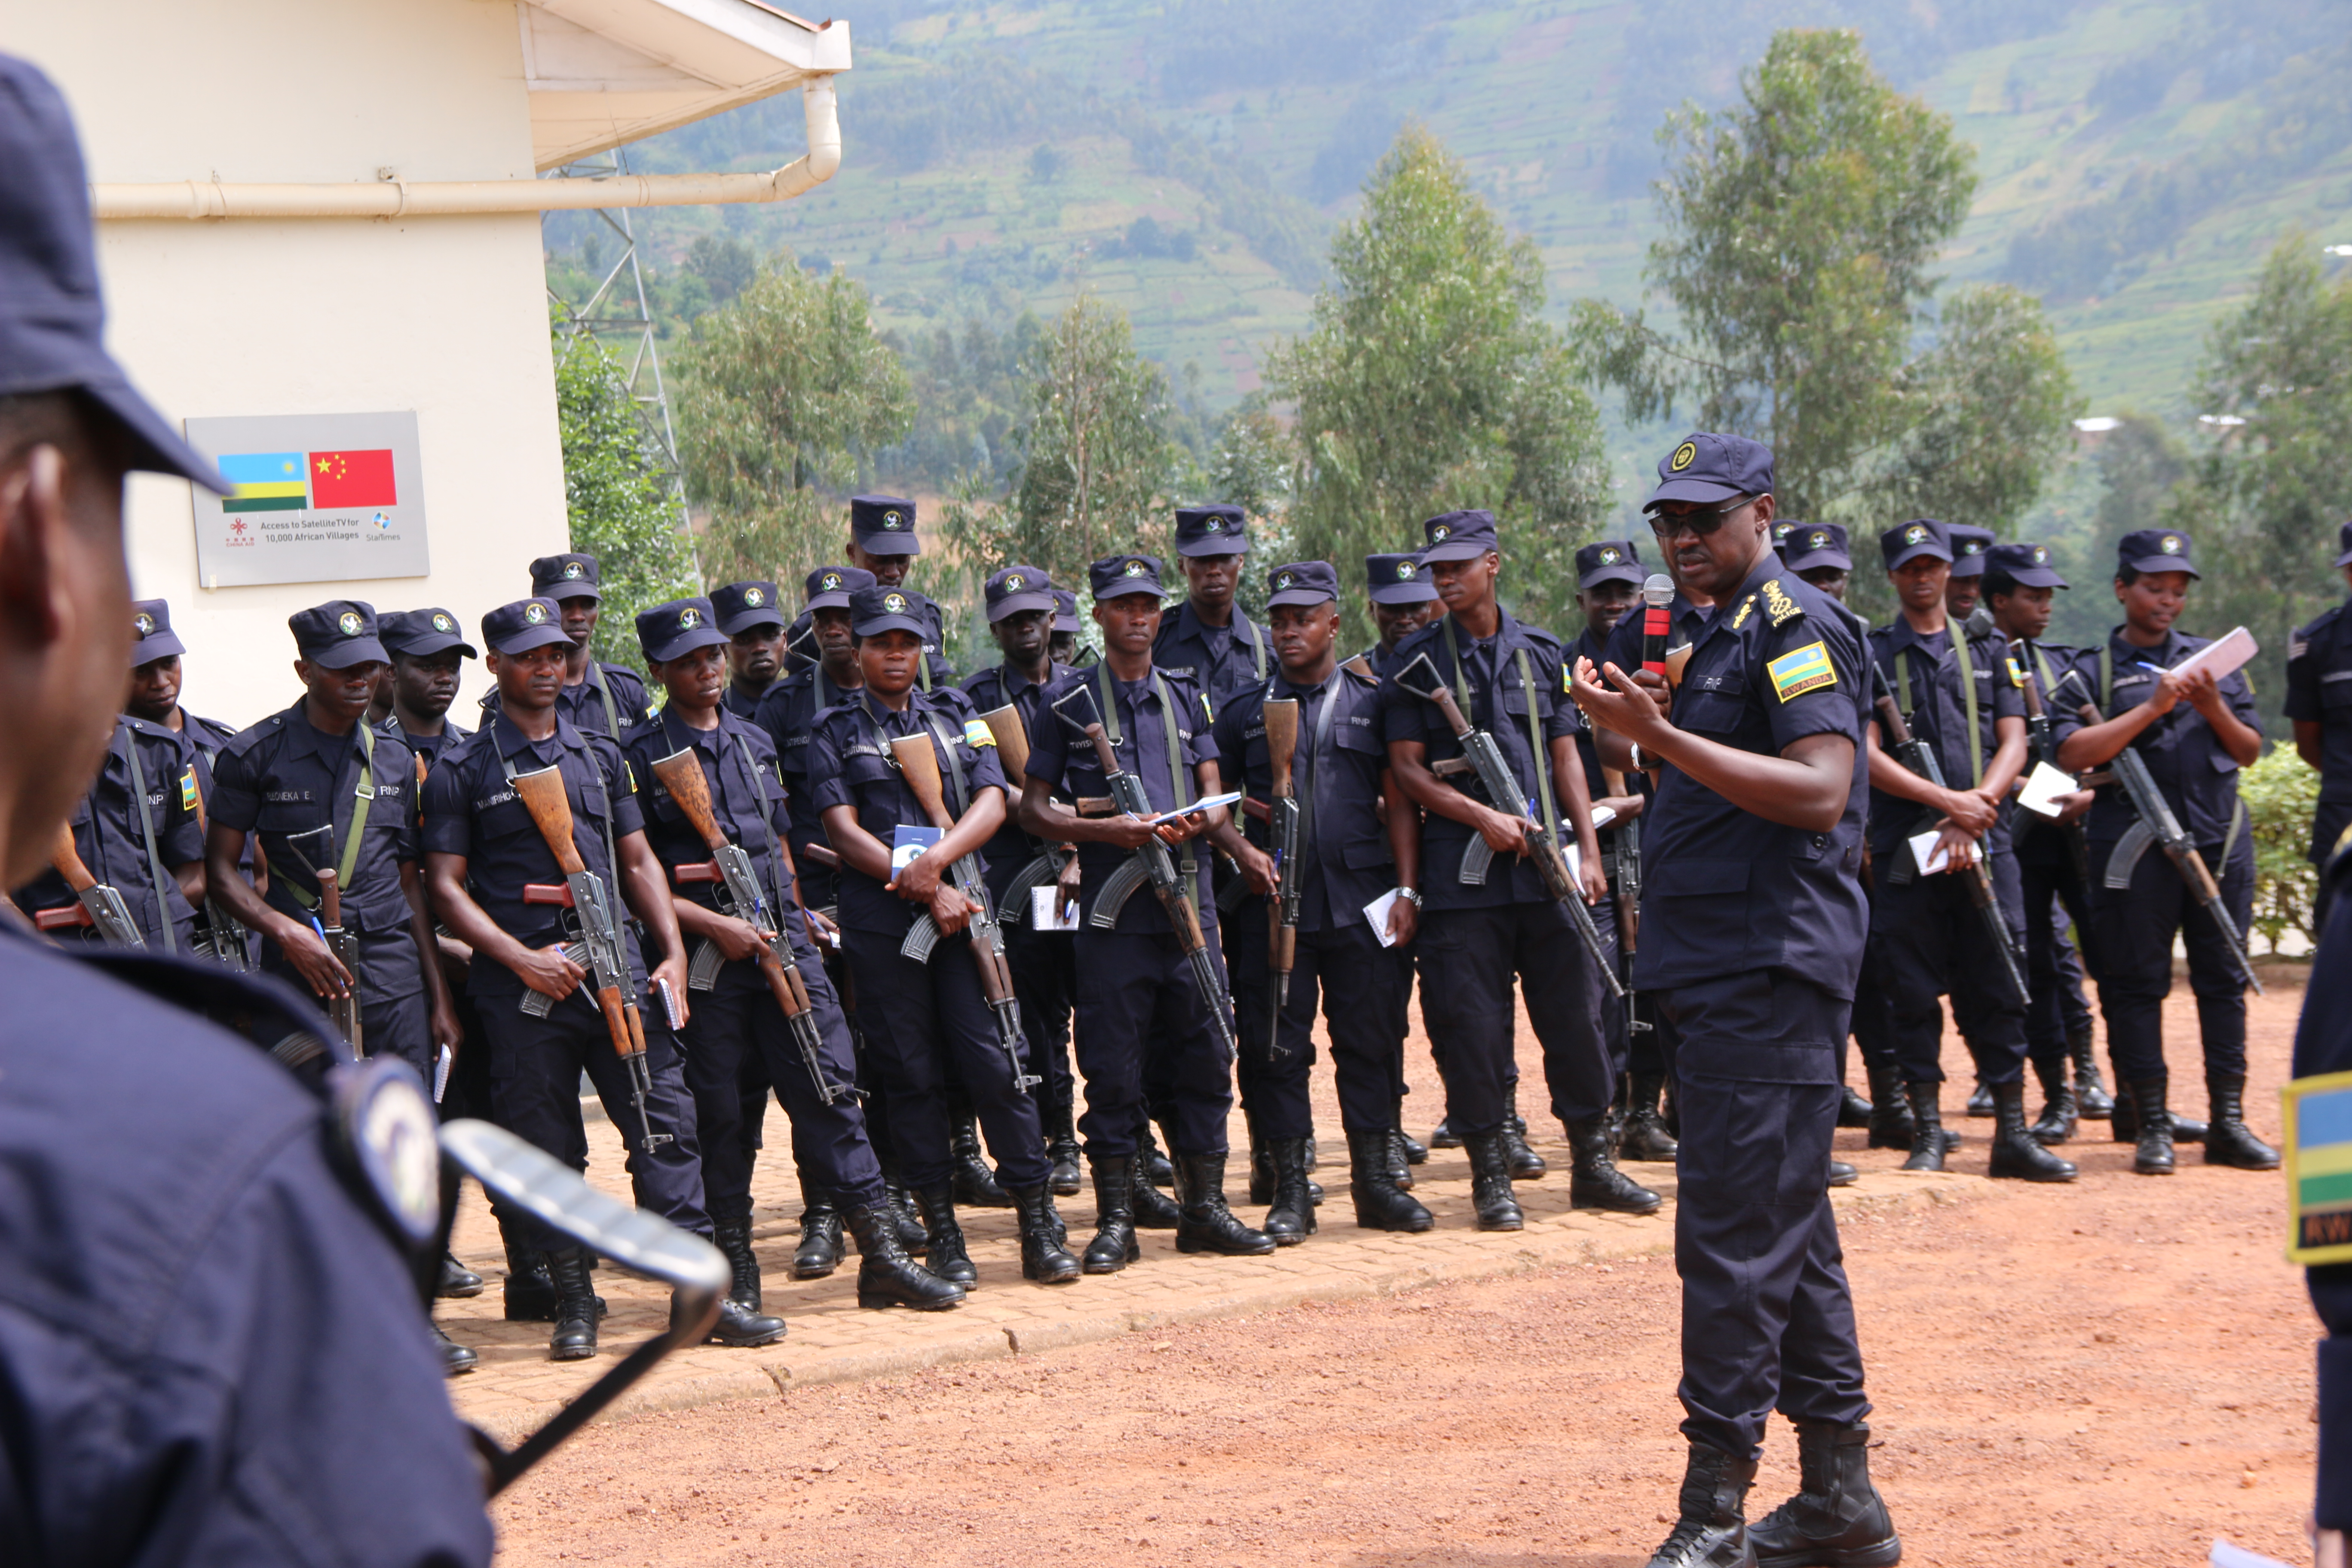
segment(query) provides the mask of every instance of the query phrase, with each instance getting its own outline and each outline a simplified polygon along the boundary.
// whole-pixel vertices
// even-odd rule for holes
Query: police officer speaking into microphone
[[[1740,1568],[1741,1564],[1895,1563],[1901,1546],[1867,1473],[1868,1412],[1852,1301],[1826,1183],[1839,1102],[1838,1057],[1863,952],[1866,915],[1859,879],[1865,775],[1860,693],[1866,671],[1861,645],[1824,595],[1790,575],[1770,547],[1772,452],[1740,437],[1696,433],[1659,464],[1660,482],[1644,508],[1680,578],[1717,604],[1673,688],[1658,675],[1580,665],[1571,690],[1592,721],[1630,740],[1660,774],[1645,828],[1645,923],[1634,976],[1675,1026],[1680,1134],[1675,1258],[1684,1285],[1682,1398],[1689,1450],[1677,1521],[1650,1568]],[[1743,1510],[1768,1416],[1777,1407],[1798,1426],[1800,1493],[1750,1530]]]

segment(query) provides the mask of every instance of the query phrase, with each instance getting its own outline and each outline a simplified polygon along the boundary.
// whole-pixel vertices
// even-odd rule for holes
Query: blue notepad
[[[894,831],[892,862],[893,874],[901,870],[942,838],[940,829],[927,826],[900,825]]]

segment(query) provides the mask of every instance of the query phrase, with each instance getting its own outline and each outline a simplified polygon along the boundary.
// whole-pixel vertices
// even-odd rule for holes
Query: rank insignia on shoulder
[[[1837,677],[1823,643],[1815,641],[1768,663],[1767,669],[1778,698],[1784,702],[1805,693],[1836,685]]]
[[[1731,626],[1734,631],[1740,630],[1752,612],[1756,603],[1756,595],[1750,595],[1741,605],[1731,623]]]
[[[2294,637],[2290,640],[2287,658],[2291,660],[2299,659],[2307,656],[2308,650],[2308,640],[2301,637]]]
[[[638,792],[634,776],[633,765],[625,759],[623,764],[624,776],[627,793],[633,795]]]
[[[196,809],[198,802],[198,787],[194,768],[190,767],[184,773],[180,781],[181,808],[191,813]]]
[[[1804,613],[1802,607],[1788,596],[1777,579],[1767,580],[1762,591],[1771,626],[1776,628],[1791,619],[1801,616]]]
[[[973,748],[995,746],[995,741],[992,732],[985,722],[976,718],[964,721],[963,731],[966,743]]]

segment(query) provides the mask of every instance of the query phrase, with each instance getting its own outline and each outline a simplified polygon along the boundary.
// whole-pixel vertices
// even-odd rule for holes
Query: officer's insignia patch
[[[1433,542],[1443,542],[1449,537],[1451,531],[1450,525],[1441,523],[1433,527],[1431,531],[1431,537]]]
[[[1779,699],[1784,702],[1805,693],[1834,686],[1838,679],[1823,643],[1816,641],[1767,663],[1767,670]]]
[[[819,585],[821,591],[836,591],[841,585],[842,580],[838,574],[827,573],[821,578]]]
[[[1605,565],[1614,565],[1621,560],[1620,552],[1612,547],[1602,549],[1598,557],[1599,563]]]
[[[2288,658],[2291,661],[2302,658],[2307,656],[2309,647],[2307,639],[2300,637],[2292,637],[2289,644]]]
[[[1222,531],[1225,521],[1221,515],[1212,514],[1204,519],[1202,524],[1204,531],[1213,533]]]
[[[1906,545],[1915,544],[1924,542],[1927,536],[1927,530],[1923,525],[1914,524],[1905,530],[1903,540]]]
[[[2046,564],[2049,558],[2049,553],[2046,547],[2037,545],[2032,549],[2032,557],[2034,564]]]
[[[1773,525],[1772,536],[1776,543],[1785,540],[1793,531],[1795,525],[1790,522],[1778,522]]]
[[[1416,575],[1418,568],[1415,563],[1409,560],[1398,563],[1396,575],[1400,581],[1410,581]]]
[[[1686,441],[1676,448],[1671,458],[1669,466],[1672,472],[1680,472],[1687,468],[1695,460],[1696,454],[1695,443]]]
[[[903,515],[896,510],[885,511],[882,521],[883,527],[887,530],[896,530],[903,525]]]
[[[1752,612],[1756,603],[1756,595],[1751,595],[1743,602],[1731,625],[1733,631],[1740,630]]]
[[[134,626],[140,637],[143,638],[152,635],[156,628],[156,624],[152,616],[142,611],[134,618]]]
[[[526,605],[523,614],[523,618],[526,624],[534,626],[544,624],[547,618],[546,611],[543,605],[535,602]]]
[[[2179,554],[2181,549],[2181,542],[2177,535],[2166,534],[2159,542],[2159,550],[2168,554]]]
[[[1826,549],[1830,541],[1825,531],[1817,530],[1809,536],[1808,545],[1814,550]]]
[[[985,722],[976,718],[964,722],[963,730],[966,744],[975,748],[996,745],[992,732]]]
[[[454,624],[449,616],[445,613],[436,612],[432,617],[432,625],[435,630],[448,635],[454,631]]]
[[[1020,574],[1013,574],[1006,578],[1004,584],[1005,591],[1009,593],[1020,591],[1025,584],[1025,580]]]
[[[747,607],[760,607],[765,603],[764,591],[757,586],[746,588],[742,595],[742,601]]]
[[[1147,569],[1143,561],[1131,559],[1123,566],[1122,574],[1128,577],[1139,577],[1145,574]]]
[[[1982,542],[1974,540],[1963,541],[1961,547],[1961,552],[1965,555],[1974,555],[1979,553],[1982,548]]]
[[[1276,586],[1277,590],[1287,590],[1295,584],[1296,580],[1294,574],[1287,573],[1283,573],[1276,580]]]
[[[677,618],[679,630],[690,630],[699,625],[701,620],[698,610],[689,606],[680,611]]]
[[[362,619],[356,612],[345,611],[339,618],[338,625],[340,629],[345,637],[355,637],[359,635],[363,625]]]
[[[441,1158],[434,1111],[415,1072],[400,1064],[372,1061],[340,1071],[336,1089],[339,1128],[352,1163],[378,1211],[413,1245],[429,1241],[439,1228]]]
[[[582,563],[574,561],[565,563],[562,575],[566,580],[581,580],[584,574],[584,568]]]
[[[893,593],[885,596],[883,604],[886,610],[894,614],[906,612],[908,602],[904,595]]]
[[[1804,612],[1801,605],[1789,597],[1781,588],[1777,579],[1771,579],[1764,584],[1762,592],[1771,626],[1777,628],[1788,621],[1802,616]]]
[[[180,782],[181,806],[184,811],[193,812],[196,809],[198,798],[197,783],[194,770],[190,768],[184,773]]]

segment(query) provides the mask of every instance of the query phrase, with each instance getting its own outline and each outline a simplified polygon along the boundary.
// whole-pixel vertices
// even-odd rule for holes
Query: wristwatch
[[[1423,896],[1417,889],[1410,887],[1399,887],[1395,890],[1395,897],[1410,902],[1417,909],[1423,907]]]

